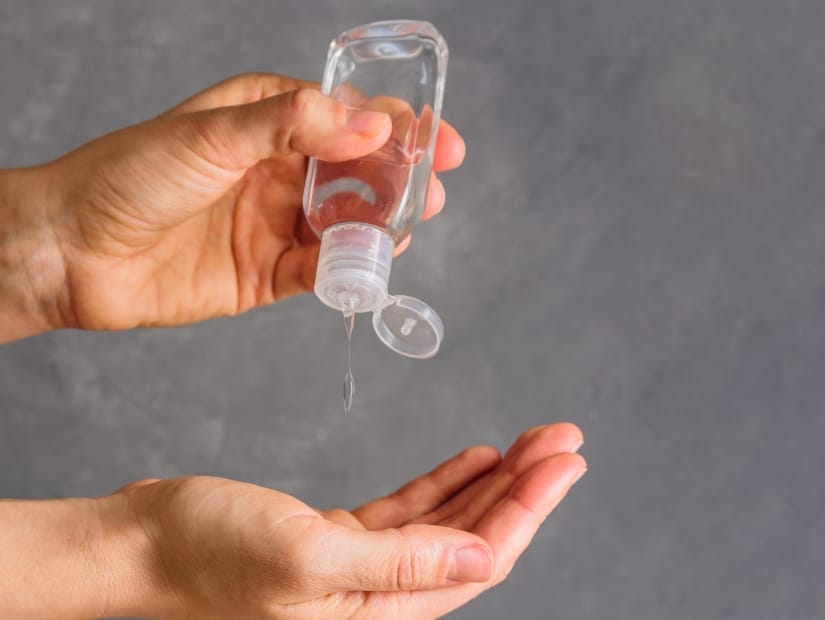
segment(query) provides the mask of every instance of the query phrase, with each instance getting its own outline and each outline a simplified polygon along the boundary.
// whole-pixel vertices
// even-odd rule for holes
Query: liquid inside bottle
[[[396,243],[407,236],[423,211],[426,180],[423,189],[414,181],[420,170],[428,174],[430,165],[420,165],[427,157],[426,153],[412,153],[399,141],[390,139],[381,149],[363,158],[342,162],[328,162],[318,161],[316,165],[313,201],[315,207],[306,215],[312,229],[323,230],[336,223],[354,221],[370,224],[388,232]]]
[[[446,44],[436,29],[429,23],[399,20],[365,25],[343,33],[332,45],[325,72],[322,92],[350,107],[387,113],[392,121],[391,135],[383,147],[363,158],[344,162],[326,162],[311,158],[304,201],[306,216],[310,225],[319,236],[331,225],[344,222],[360,222],[372,225],[387,233],[396,244],[408,235],[423,213],[440,112],[447,58]]]

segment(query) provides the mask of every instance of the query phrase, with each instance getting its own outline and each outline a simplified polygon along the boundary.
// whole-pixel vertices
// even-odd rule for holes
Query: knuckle
[[[242,93],[242,102],[251,102],[260,99],[265,91],[266,82],[266,78],[265,74],[256,72],[245,72],[235,76],[232,81],[238,84]]]
[[[303,590],[309,587],[314,580],[313,573],[314,564],[313,560],[311,546],[307,545],[293,544],[286,555],[286,563],[285,572],[289,582],[296,590]]]
[[[180,142],[201,158],[211,164],[218,165],[222,163],[232,151],[230,147],[232,131],[224,117],[216,114],[196,113],[180,120],[176,128]]]
[[[299,88],[291,92],[289,104],[290,111],[293,116],[298,119],[304,119],[318,102],[320,95],[317,91],[307,88]]]
[[[239,79],[240,79],[256,87],[260,93],[268,83],[272,80],[274,76],[265,72],[255,71],[251,71],[240,74]]]
[[[299,88],[288,93],[284,106],[286,122],[280,123],[276,131],[276,141],[277,149],[284,154],[290,152],[294,149],[293,141],[297,127],[308,122],[310,118],[312,109],[317,103],[317,98],[321,95],[312,89],[304,88]]]
[[[280,572],[280,581],[286,590],[298,594],[305,594],[313,590],[317,582],[311,572],[312,565],[297,561],[288,561]]]
[[[292,541],[283,546],[276,561],[276,566],[273,572],[277,574],[279,580],[289,592],[304,593],[311,591],[318,585],[319,577],[317,570],[317,559],[315,546],[311,544],[305,544],[301,542],[302,537],[298,536]]]
[[[333,508],[325,511],[325,517],[330,520],[345,519],[350,513],[341,508]]]
[[[351,512],[339,508],[336,508],[325,511],[324,516],[326,519],[335,523],[346,525],[352,527],[358,527],[361,525],[353,515]]]
[[[429,584],[429,577],[427,569],[427,563],[423,554],[419,551],[415,549],[408,549],[401,552],[396,562],[396,569],[394,575],[395,582],[394,584],[398,590],[417,590]]]

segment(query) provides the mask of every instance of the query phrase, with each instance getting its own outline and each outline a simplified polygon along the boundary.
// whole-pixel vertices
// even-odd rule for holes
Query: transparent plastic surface
[[[406,296],[390,296],[388,286],[394,246],[408,235],[423,214],[442,103],[448,53],[445,41],[430,23],[406,20],[369,24],[345,32],[331,43],[321,91],[345,103],[348,107],[384,111],[392,120],[391,137],[379,150],[361,159],[333,163],[310,159],[304,196],[304,211],[309,224],[321,240],[314,293],[325,304],[347,315],[373,311],[373,326],[379,338],[392,349],[409,357],[426,358],[438,352],[444,329],[436,312],[422,301]]]
[[[448,52],[443,38],[430,23],[403,20],[370,24],[345,32],[331,43],[321,91],[353,107],[387,112],[392,120],[392,136],[381,149],[361,159],[337,163],[310,160],[304,199],[305,212],[310,226],[320,236],[325,229],[338,222],[357,221],[381,228],[396,244],[408,235],[423,213],[443,95]]]
[[[402,295],[388,297],[383,307],[373,314],[373,327],[379,338],[391,349],[409,357],[424,359],[435,355],[443,338],[443,325],[441,319],[429,306],[417,299]]]

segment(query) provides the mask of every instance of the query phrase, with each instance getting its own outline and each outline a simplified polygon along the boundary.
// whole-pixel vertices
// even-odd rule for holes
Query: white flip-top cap
[[[377,335],[388,347],[405,356],[423,359],[433,357],[437,352],[443,338],[443,324],[439,316],[429,305],[418,299],[404,295],[388,296],[382,308],[373,314],[373,326]]]
[[[359,222],[344,222],[329,227],[323,231],[314,292],[323,303],[343,313],[373,312],[373,326],[377,335],[388,347],[405,356],[419,358],[428,358],[436,355],[443,337],[443,323],[435,311],[423,301],[404,295],[392,296],[388,294],[388,283],[391,267],[394,242],[381,228]]]
[[[377,227],[359,222],[345,222],[331,226],[322,233],[319,261],[316,274],[315,293],[322,302],[338,311],[361,313],[375,310],[381,307],[388,294],[388,285],[394,244],[389,236]]]

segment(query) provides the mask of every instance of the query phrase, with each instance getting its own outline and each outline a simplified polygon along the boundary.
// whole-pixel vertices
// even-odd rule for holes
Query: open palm
[[[583,440],[576,426],[564,423],[537,427],[524,432],[502,459],[495,447],[472,447],[389,496],[367,503],[351,512],[340,510],[316,511],[297,499],[271,489],[220,478],[200,477],[139,481],[120,490],[117,495],[125,495],[144,532],[149,533],[151,553],[144,565],[156,567],[149,580],[164,584],[153,612],[156,617],[247,618],[281,620],[311,618],[337,620],[341,618],[419,620],[445,615],[505,578],[544,520],[585,470],[585,461],[576,452]],[[458,555],[469,550],[471,557]]]

